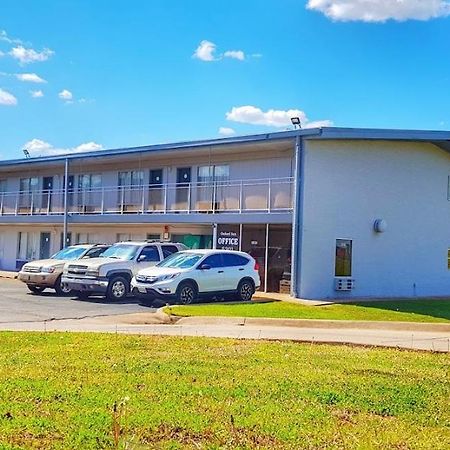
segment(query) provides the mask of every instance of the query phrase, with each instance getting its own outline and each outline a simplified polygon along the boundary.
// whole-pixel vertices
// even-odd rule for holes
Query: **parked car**
[[[174,253],[187,248],[183,243],[151,242],[145,241],[143,242],[121,242],[113,245],[99,257],[80,263],[68,263],[64,268],[62,282],[68,286],[80,298],[86,298],[93,294],[105,295],[108,300],[119,300],[125,298],[130,291],[130,282],[134,275],[141,269],[155,265]]]
[[[18,279],[26,284],[32,293],[42,293],[46,288],[50,288],[54,289],[58,295],[67,295],[71,293],[71,289],[62,282],[62,275],[64,266],[67,261],[94,258],[100,256],[103,252],[109,248],[109,245],[103,244],[80,244],[67,247],[61,250],[48,259],[30,262],[23,265],[18,275]]]
[[[183,304],[190,304],[200,297],[209,297],[233,294],[243,301],[249,301],[260,285],[259,268],[255,260],[249,255],[243,252],[222,250],[190,250],[174,254],[154,267],[140,270],[132,280],[131,284],[133,294],[148,299],[160,299],[173,300]]]

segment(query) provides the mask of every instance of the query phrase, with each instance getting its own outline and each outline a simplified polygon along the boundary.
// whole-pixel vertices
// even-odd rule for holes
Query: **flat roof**
[[[414,130],[390,129],[350,128],[328,127],[315,128],[276,132],[252,135],[237,136],[204,140],[186,141],[125,148],[108,149],[95,151],[43,156],[0,161],[0,167],[26,165],[37,163],[61,162],[88,158],[97,158],[146,152],[147,153],[207,147],[218,147],[235,145],[254,144],[271,141],[292,140],[299,136],[305,139],[342,140],[384,140],[429,142],[438,146],[444,150],[450,152],[450,131]]]

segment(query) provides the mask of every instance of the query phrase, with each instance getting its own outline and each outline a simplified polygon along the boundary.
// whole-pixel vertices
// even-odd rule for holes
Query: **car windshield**
[[[74,260],[78,259],[83,255],[86,250],[86,247],[72,246],[61,250],[52,256],[51,259],[64,260]]]
[[[203,255],[195,253],[189,253],[184,252],[180,253],[175,253],[170,256],[158,264],[156,265],[159,267],[175,268],[179,268],[183,269],[192,267],[201,259]]]
[[[136,254],[139,247],[135,245],[127,244],[118,244],[112,246],[100,255],[100,257],[108,258],[112,258],[124,260],[132,260]]]

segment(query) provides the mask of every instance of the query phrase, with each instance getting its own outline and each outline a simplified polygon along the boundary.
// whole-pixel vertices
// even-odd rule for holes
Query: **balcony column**
[[[297,134],[295,141],[294,160],[294,191],[292,235],[292,242],[291,275],[291,297],[300,298],[301,268],[302,242],[302,226],[303,216],[302,211],[304,192],[304,158],[303,140],[300,134]]]
[[[63,248],[67,247],[68,227],[68,181],[69,163],[68,158],[65,159],[64,178],[64,211],[63,234]]]

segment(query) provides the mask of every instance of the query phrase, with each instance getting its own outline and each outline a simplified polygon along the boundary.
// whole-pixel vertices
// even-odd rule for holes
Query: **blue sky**
[[[448,0],[369,0],[369,6],[361,0],[294,0],[230,0],[219,2],[200,0],[109,0],[2,0],[0,21],[0,159],[21,157],[25,145],[35,154],[128,146],[281,130],[287,129],[289,116],[297,109],[306,126],[333,124],[337,126],[438,129],[450,129],[450,6]]]

